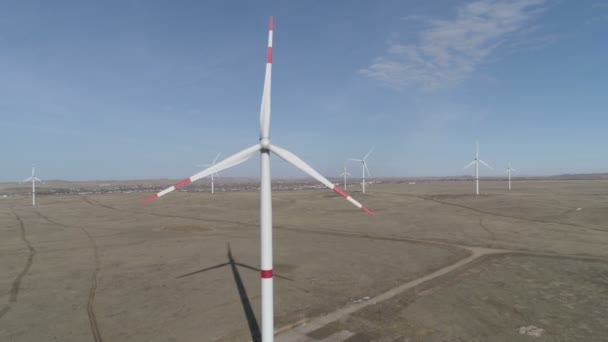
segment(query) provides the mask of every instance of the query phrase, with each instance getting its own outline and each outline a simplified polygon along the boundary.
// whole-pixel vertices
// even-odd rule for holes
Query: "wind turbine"
[[[220,153],[219,152],[213,160],[211,164],[207,164],[197,165],[199,166],[206,167],[210,167],[214,165],[215,165],[216,162],[220,155]],[[214,176],[218,174],[216,173],[212,174],[211,175],[211,193],[214,194]]]
[[[347,169],[345,164],[344,166],[344,171],[338,176],[343,176],[344,178],[344,190],[348,189],[347,188],[347,176],[350,176],[351,174],[347,172]]]
[[[262,341],[269,342],[274,341],[273,302],[273,280],[272,209],[270,159],[271,152],[298,168],[338,194],[369,215],[374,216],[374,213],[351,197],[340,188],[328,180],[294,154],[270,142],[271,86],[272,52],[273,24],[273,17],[270,16],[266,69],[260,116],[260,135],[259,142],[178,183],[145,199],[145,204],[177,189],[181,188],[201,178],[242,163],[257,153],[260,153],[261,159],[260,209],[261,247],[261,260],[262,328]]]
[[[471,166],[471,165],[475,165],[475,174],[476,190],[476,194],[479,195],[479,163],[483,164],[484,165],[490,169],[494,169],[492,167],[480,159],[479,158],[479,145],[477,141],[476,143],[476,154],[474,159],[471,163],[467,164],[464,168],[465,169]]]
[[[31,176],[24,180],[22,181],[25,182],[32,181],[32,206],[34,206],[36,205],[35,200],[35,187],[36,181],[43,183],[42,182],[39,178],[38,179],[35,175],[35,168],[36,167],[32,166],[32,172]]]
[[[366,160],[373,151],[375,147],[372,147],[369,152],[365,155],[363,159],[348,158],[348,160],[362,163],[362,192],[365,193],[365,180],[366,170],[368,175],[368,176],[372,176],[368,169]]]
[[[506,169],[505,173],[508,173],[508,186],[509,192],[511,189],[511,175],[512,171],[515,172],[517,172],[517,170],[512,168],[511,165],[510,161],[508,164],[508,168]]]

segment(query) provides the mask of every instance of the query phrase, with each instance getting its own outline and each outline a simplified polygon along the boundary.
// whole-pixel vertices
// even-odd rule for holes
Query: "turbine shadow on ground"
[[[251,336],[253,342],[257,341],[261,341],[261,332],[256,318],[247,294],[247,292],[237,267],[238,266],[255,271],[260,272],[260,269],[244,264],[235,261],[232,255],[230,244],[227,244],[227,252],[228,262],[209,267],[189,273],[176,277],[178,278],[182,278],[190,276],[226,266],[229,265],[231,269],[243,308],[249,328]],[[276,274],[273,276],[283,279],[292,281],[293,280]]]

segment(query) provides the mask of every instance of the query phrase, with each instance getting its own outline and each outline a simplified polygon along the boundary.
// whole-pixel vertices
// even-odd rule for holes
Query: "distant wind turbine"
[[[42,182],[40,179],[35,176],[35,168],[36,167],[32,166],[32,173],[30,177],[22,181],[25,182],[32,181],[32,206],[34,206],[36,205],[35,200],[35,186],[36,182]]]
[[[490,169],[494,169],[492,167],[480,159],[479,158],[479,145],[477,141],[476,144],[476,154],[474,159],[471,163],[467,164],[464,168],[465,169],[473,165],[475,165],[475,176],[476,190],[476,194],[479,195],[479,163],[483,164],[484,165]]]
[[[344,190],[348,189],[347,188],[347,176],[350,176],[351,174],[347,172],[347,169],[345,164],[344,169],[344,171],[338,176],[343,176],[344,178]]]
[[[517,170],[512,168],[511,165],[510,161],[508,164],[508,168],[506,169],[505,173],[508,173],[508,186],[509,192],[511,189],[511,173],[513,172],[517,172]]]
[[[351,161],[360,162],[362,165],[362,192],[365,193],[365,182],[366,170],[368,176],[372,176],[371,175],[367,166],[367,159],[374,149],[374,147],[373,146],[370,150],[362,159],[349,158],[347,159]]]
[[[214,166],[216,162],[220,155],[220,153],[219,152],[213,160],[211,164],[205,164],[199,165],[197,166],[204,167],[210,167]],[[211,175],[211,193],[214,194],[214,176],[218,174],[219,173],[214,173],[212,174]]]

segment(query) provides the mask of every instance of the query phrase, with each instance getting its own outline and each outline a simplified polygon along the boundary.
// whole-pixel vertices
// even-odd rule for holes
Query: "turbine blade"
[[[38,179],[40,178],[34,177],[34,180],[42,183],[42,180]]]
[[[199,179],[237,165],[242,163],[249,159],[255,153],[260,150],[260,145],[256,144],[241,151],[204,170],[190,177],[185,179],[166,189],[145,199],[143,203],[147,203],[177,189],[179,189]]]
[[[267,59],[266,68],[264,84],[262,100],[260,115],[260,132],[261,138],[268,138],[269,134],[271,109],[271,81],[272,59],[272,52],[273,30],[273,18],[271,15],[269,23],[269,31],[268,40]]]
[[[372,177],[371,176],[371,174],[367,166],[367,163],[365,162],[363,162],[364,167],[367,172],[368,176]]]
[[[218,153],[214,159],[212,163],[212,165],[215,164],[221,153]]]
[[[475,164],[475,160],[473,160],[473,161],[466,165],[463,169],[465,169]]]
[[[509,169],[507,169],[506,168],[505,173],[508,173],[509,171]],[[511,168],[511,170],[512,170],[512,169]]]
[[[492,167],[480,159],[478,159],[480,163],[481,163],[490,169],[494,169]]]
[[[31,176],[26,179],[21,182],[27,182],[33,179],[32,178]]]
[[[519,171],[513,168],[511,168],[511,171],[517,172]]]
[[[346,159],[350,161],[362,162],[364,161],[362,159],[348,158]]]
[[[364,160],[366,160],[373,151],[375,147],[372,147],[368,153],[367,153],[363,159]]]
[[[328,180],[302,160],[294,154],[275,145],[271,145],[270,150],[278,156],[283,159],[290,163],[307,174],[312,177],[350,202],[357,207],[365,212],[371,216],[376,216],[373,212],[361,204],[350,196],[340,188]]]

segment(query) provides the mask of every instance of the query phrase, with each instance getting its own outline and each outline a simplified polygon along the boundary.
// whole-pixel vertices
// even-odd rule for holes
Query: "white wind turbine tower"
[[[365,182],[366,170],[368,176],[372,176],[371,175],[367,166],[367,159],[374,149],[374,147],[372,147],[369,152],[365,155],[363,159],[348,158],[348,160],[352,161],[359,162],[362,164],[362,193],[365,193]]]
[[[220,155],[220,153],[219,152],[213,160],[211,164],[205,164],[199,165],[197,166],[206,167],[210,167],[214,165],[215,165],[216,162]],[[214,176],[218,174],[216,173],[212,174],[211,175],[211,193],[214,194]]]
[[[343,173],[342,173],[338,176],[343,176],[344,178],[344,190],[348,189],[347,188],[347,176],[348,176],[352,175],[347,171],[346,164],[344,167]]]
[[[508,186],[509,192],[511,189],[511,173],[513,172],[517,172],[517,170],[511,167],[511,163],[509,161],[508,166],[508,167],[505,172],[506,173],[508,173]]]
[[[273,278],[272,211],[270,159],[271,152],[290,163],[329,188],[368,214],[374,217],[374,213],[351,197],[340,188],[328,180],[294,154],[271,143],[270,138],[271,87],[272,51],[273,25],[273,18],[270,17],[266,70],[260,117],[260,135],[259,142],[176,184],[162,191],[147,198],[144,202],[149,202],[199,179],[240,164],[247,160],[255,154],[260,153],[261,157],[261,173],[260,196],[261,255],[262,321],[262,341],[269,342],[274,341],[273,302]]]
[[[32,172],[31,176],[24,180],[22,181],[25,182],[32,181],[32,206],[34,206],[36,205],[35,200],[35,186],[36,182],[42,182],[40,179],[35,176],[35,168],[36,167],[32,166]]]
[[[474,159],[471,163],[467,164],[464,168],[465,169],[472,165],[475,165],[475,174],[476,190],[476,194],[479,195],[479,165],[480,163],[484,165],[490,169],[492,169],[492,167],[480,159],[479,158],[479,145],[477,141],[476,144],[476,154]]]

